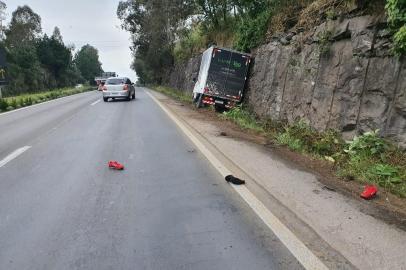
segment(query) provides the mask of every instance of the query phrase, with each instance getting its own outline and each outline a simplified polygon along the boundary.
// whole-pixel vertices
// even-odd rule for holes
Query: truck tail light
[[[202,101],[204,104],[214,105],[215,103],[214,98],[209,96],[205,96]]]
[[[102,91],[107,91],[107,87],[105,85],[102,87]]]

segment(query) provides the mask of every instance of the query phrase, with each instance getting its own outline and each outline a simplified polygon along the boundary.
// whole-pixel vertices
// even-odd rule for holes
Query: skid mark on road
[[[7,164],[9,162],[16,158],[20,155],[32,147],[30,146],[25,146],[23,147],[18,149],[13,152],[7,156],[2,160],[0,162],[0,168]]]
[[[302,265],[306,270],[328,270],[327,266],[316,256],[312,252],[300,239],[295,236],[293,232],[288,229],[278,218],[269,211],[263,203],[259,200],[244,186],[237,186],[230,184],[234,189],[262,220],[266,225],[280,240],[293,255]],[[232,173],[221,163],[221,162],[189,129],[184,123],[180,120],[156,98],[152,94],[147,91],[145,91],[155,102],[177,125],[196,146],[201,152],[218,171],[223,177]]]

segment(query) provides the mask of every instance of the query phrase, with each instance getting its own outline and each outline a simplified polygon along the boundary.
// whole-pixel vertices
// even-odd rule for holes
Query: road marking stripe
[[[32,105],[24,107],[10,111],[6,112],[0,113],[0,117],[6,115],[23,110],[29,109],[32,108],[43,105],[49,103],[59,101],[68,98],[78,95],[88,93],[90,93],[98,90],[93,90],[95,91],[88,91],[76,94],[63,97],[54,99],[47,101]]]
[[[18,149],[13,152],[7,156],[2,160],[0,162],[0,168],[7,164],[9,162],[16,158],[20,155],[32,147],[30,146],[25,146],[23,147]]]
[[[98,100],[94,102],[89,105],[93,106],[100,102],[102,100]]]
[[[264,204],[260,201],[244,186],[238,186],[230,184],[234,189],[274,233],[293,255],[302,265],[306,270],[328,270],[324,263],[307,248],[304,243],[299,240],[281,221],[266,208]],[[220,173],[224,177],[231,173],[197,137],[170,111],[155,97],[147,91],[146,92],[159,106],[177,125],[209,161]]]

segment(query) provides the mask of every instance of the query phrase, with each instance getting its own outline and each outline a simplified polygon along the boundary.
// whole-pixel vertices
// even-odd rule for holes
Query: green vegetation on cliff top
[[[326,20],[334,20],[347,16],[374,14],[382,15],[385,11],[388,16],[388,27],[393,35],[396,54],[403,54],[406,50],[406,2],[402,0],[238,0],[153,0],[149,1],[141,0],[124,0],[119,3],[117,14],[122,22],[122,27],[130,32],[133,37],[134,60],[132,66],[137,73],[141,83],[153,83],[160,84],[167,79],[168,74],[174,63],[184,61],[200,53],[213,44],[248,52],[269,40],[274,34],[294,29],[306,30],[320,24]]]

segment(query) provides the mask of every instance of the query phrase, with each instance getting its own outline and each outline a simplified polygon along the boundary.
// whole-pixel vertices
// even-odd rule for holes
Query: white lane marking
[[[260,201],[244,186],[237,186],[230,184],[236,191],[263,221],[274,233],[293,255],[302,265],[306,270],[328,270],[327,266],[305,246],[305,244],[298,239],[281,221],[266,208],[264,204]],[[196,146],[209,161],[219,172],[224,177],[232,173],[210,152],[210,151],[181,121],[158,100],[146,90],[146,92],[160,107],[178,126]]]
[[[32,105],[24,107],[10,111],[6,112],[0,113],[0,117],[5,115],[9,114],[23,110],[24,110],[32,108],[43,105],[49,103],[59,101],[68,98],[87,93],[89,93],[97,91],[98,90],[93,90],[95,91],[88,91],[76,94],[63,97],[47,101]]]
[[[2,160],[0,162],[0,168],[7,164],[9,162],[16,158],[20,155],[32,147],[30,146],[25,146],[23,147],[18,149],[13,152],[7,156]]]
[[[89,105],[93,106],[100,102],[102,100],[98,100],[94,102]]]

